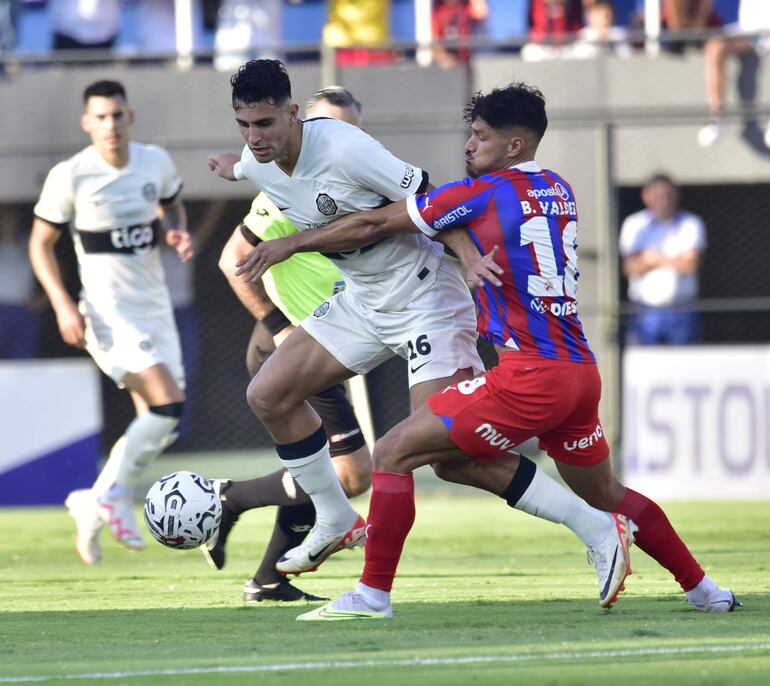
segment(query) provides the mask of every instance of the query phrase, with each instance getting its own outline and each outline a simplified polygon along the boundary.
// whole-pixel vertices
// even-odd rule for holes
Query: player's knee
[[[363,447],[355,453],[349,457],[354,459],[336,460],[333,462],[341,485],[343,489],[348,497],[354,497],[367,491],[371,485],[371,480],[372,462],[367,448]]]
[[[404,471],[403,467],[409,455],[407,444],[402,435],[402,433],[398,427],[395,427],[376,442],[372,456],[373,468],[378,471],[387,471],[400,473]]]
[[[264,422],[276,421],[287,414],[291,409],[292,405],[285,392],[277,392],[274,385],[267,383],[259,373],[251,381],[247,389],[247,401],[253,412]]]

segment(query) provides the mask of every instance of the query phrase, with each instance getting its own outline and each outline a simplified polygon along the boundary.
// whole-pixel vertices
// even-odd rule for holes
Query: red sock
[[[632,520],[638,527],[635,537],[635,544],[642,550],[671,572],[684,591],[688,591],[695,587],[704,577],[704,572],[676,532],[663,511],[656,503],[643,495],[628,488],[625,497],[615,510]]]
[[[368,586],[390,592],[404,544],[415,518],[414,485],[412,474],[404,474],[373,471],[372,476],[372,492],[367,523],[364,570],[360,581]]]

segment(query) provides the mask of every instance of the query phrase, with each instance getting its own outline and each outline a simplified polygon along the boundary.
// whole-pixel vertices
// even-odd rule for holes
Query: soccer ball
[[[145,499],[144,510],[144,519],[147,527],[154,538],[162,544],[172,548],[183,549],[193,549],[207,542],[217,531],[221,522],[222,510],[221,502],[211,482],[199,475],[188,471],[178,471],[160,478],[149,490]]]

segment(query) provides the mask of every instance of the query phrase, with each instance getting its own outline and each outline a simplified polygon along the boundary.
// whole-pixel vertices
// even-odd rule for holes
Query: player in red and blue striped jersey
[[[595,362],[577,315],[577,215],[575,199],[571,187],[554,172],[541,169],[531,160],[506,169],[448,184],[426,195],[413,196],[407,203],[410,217],[422,232],[432,237],[444,230],[465,227],[481,253],[486,254],[498,246],[495,261],[503,267],[500,287],[487,282],[475,292],[480,334],[492,343],[525,355],[576,362]]]
[[[468,455],[477,462],[493,464],[512,447],[536,435],[569,486],[594,507],[619,514],[636,524],[636,545],[673,573],[693,607],[702,611],[730,612],[739,604],[732,592],[720,588],[705,574],[656,503],[620,483],[613,472],[608,446],[597,414],[602,385],[595,361],[582,332],[575,306],[577,275],[576,237],[577,216],[572,189],[554,173],[538,169],[533,158],[548,124],[542,93],[521,83],[474,96],[465,112],[472,131],[464,152],[469,179],[370,212],[353,214],[283,245],[272,241],[251,260],[257,272],[296,250],[351,250],[396,233],[419,230],[429,235],[465,225],[473,240],[461,256],[469,285],[483,288],[477,295],[480,333],[494,342],[501,361],[483,375],[447,386],[377,442],[373,455],[374,467],[363,576],[354,591],[299,618],[312,621],[391,617],[390,592],[405,539],[415,519],[413,469]],[[600,590],[600,604],[605,607],[614,602],[618,587],[609,596]],[[618,553],[607,565],[623,565]]]

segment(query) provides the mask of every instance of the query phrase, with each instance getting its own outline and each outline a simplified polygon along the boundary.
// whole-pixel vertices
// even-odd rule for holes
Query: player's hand
[[[228,180],[233,181],[237,180],[234,174],[234,166],[239,161],[241,156],[236,153],[225,152],[212,154],[208,156],[207,164],[209,171],[215,172],[221,177]]]
[[[57,323],[61,336],[65,343],[81,349],[85,348],[85,321],[83,317],[77,309],[72,303],[58,305],[55,309]]]
[[[166,233],[166,241],[169,246],[175,249],[181,261],[186,262],[190,260],[194,255],[194,250],[191,235],[185,230],[168,230]]]
[[[236,268],[235,275],[248,282],[257,282],[272,265],[285,261],[294,254],[291,237],[283,237],[261,242],[244,258],[236,262]]]
[[[496,286],[501,286],[502,282],[498,279],[496,275],[500,275],[505,271],[495,262],[494,258],[499,250],[499,246],[495,246],[490,252],[482,256],[466,270],[465,278],[468,286],[472,289],[483,287],[485,280]]]

